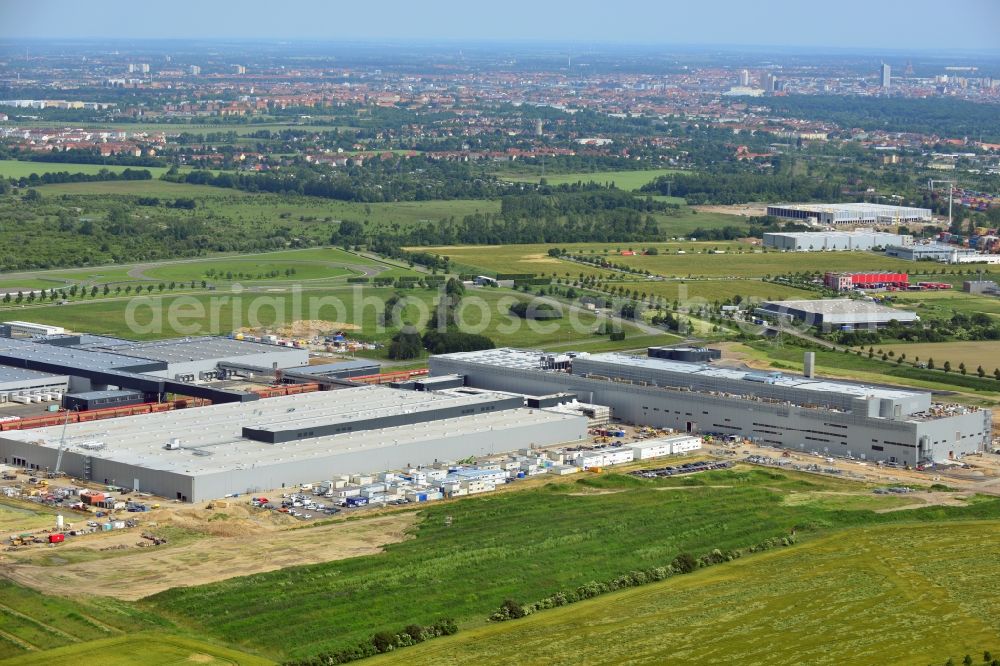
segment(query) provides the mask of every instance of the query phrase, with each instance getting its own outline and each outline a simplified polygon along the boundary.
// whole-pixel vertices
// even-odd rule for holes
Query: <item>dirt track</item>
[[[766,215],[766,204],[760,203],[750,203],[748,204],[726,205],[701,205],[693,206],[694,209],[700,212],[714,213],[744,216],[742,217],[761,216]]]
[[[17,559],[7,558],[0,566],[0,574],[20,584],[48,594],[63,595],[88,594],[134,600],[174,587],[199,585],[234,577],[270,571],[286,567],[324,562],[377,553],[386,545],[407,539],[407,531],[416,521],[416,512],[402,512],[355,522],[340,522],[319,527],[265,532],[256,531],[238,536],[208,536],[184,545],[138,548],[134,544],[141,540],[139,531],[133,530],[122,534],[118,540],[131,548],[112,558],[48,566],[30,563],[34,557],[53,554],[50,549],[29,550]],[[60,552],[108,547],[111,541],[100,541],[60,548]]]

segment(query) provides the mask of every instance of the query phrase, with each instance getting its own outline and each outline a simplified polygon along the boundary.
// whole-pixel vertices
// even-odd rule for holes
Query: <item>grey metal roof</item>
[[[44,345],[29,341],[0,338],[0,354],[16,359],[30,359],[64,366],[70,375],[73,368],[78,368],[97,371],[134,369],[138,372],[166,368],[161,364],[157,364],[145,359],[128,357],[120,355],[53,345]]]
[[[101,347],[113,345],[135,344],[135,341],[130,340],[123,338],[108,336],[89,334],[79,334],[79,342],[76,346],[81,348],[94,347]]]
[[[890,307],[869,301],[846,299],[821,299],[817,300],[795,300],[772,302],[764,302],[756,309],[779,314],[792,313],[799,311],[807,314],[822,315],[825,323],[863,323],[869,321],[881,322],[895,319],[901,322],[911,322],[919,319],[915,312]]]
[[[352,370],[356,370],[373,368],[380,368],[380,364],[377,360],[360,359],[356,360],[346,360],[339,362],[298,367],[293,370],[300,374],[320,374],[335,373]]]
[[[54,379],[58,378],[67,379],[66,375],[61,375],[7,366],[0,366],[0,383],[40,379]]]
[[[126,390],[95,390],[68,394],[64,397],[69,397],[84,400],[92,400],[106,398],[125,396],[143,396],[142,391]]]
[[[220,337],[199,337],[143,342],[132,342],[91,347],[94,349],[133,358],[148,359],[168,363],[180,363],[194,361],[204,361],[220,358],[228,358],[266,354],[291,350],[290,348]]]
[[[765,371],[752,373],[745,370],[663,359],[629,355],[612,352],[588,356],[586,361],[611,365],[636,367],[732,380],[745,380],[748,375],[767,376],[772,379],[774,385],[858,397],[874,397],[900,399],[926,394],[926,391],[910,391],[871,386],[857,383],[841,382],[808,378],[801,375]]]
[[[819,212],[846,215],[852,214],[865,218],[900,216],[906,216],[911,215],[925,217],[929,219],[931,215],[931,209],[884,204],[866,203],[856,203],[838,203],[834,204],[810,203],[772,204],[767,207],[772,208],[795,210],[809,212]]]
[[[399,445],[479,433],[488,438],[491,431],[555,422],[578,423],[583,417],[558,414],[542,410],[512,409],[393,427],[275,443],[260,442],[242,436],[242,426],[256,423],[279,422],[296,414],[306,416],[324,413],[347,414],[377,402],[396,403],[399,408],[419,409],[427,400],[428,394],[401,391],[379,386],[365,386],[338,390],[272,398],[251,403],[234,403],[67,425],[66,450],[81,452],[93,457],[193,476],[318,459],[345,453],[372,452],[372,469],[379,469],[378,450]],[[25,431],[3,432],[3,438],[20,441],[37,441],[42,446],[58,448],[62,425]],[[180,450],[166,450],[165,445],[172,437],[180,440]]]
[[[732,380],[745,380],[748,375],[768,373],[752,373],[745,370],[695,363],[610,352],[598,354],[580,354],[576,357],[587,362],[626,368],[641,368]],[[794,374],[774,373],[774,385],[860,397],[868,396],[899,399],[928,394],[926,391],[910,391],[871,386],[858,383],[813,379]],[[557,372],[543,368],[541,361],[546,352],[535,350],[499,349],[446,354],[441,357],[489,366],[533,370],[540,372]]]

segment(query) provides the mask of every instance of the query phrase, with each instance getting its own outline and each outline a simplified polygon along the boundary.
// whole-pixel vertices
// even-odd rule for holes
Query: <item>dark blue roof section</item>
[[[347,360],[340,362],[306,366],[292,368],[288,370],[300,374],[338,374],[347,371],[365,370],[374,369],[376,373],[380,368],[380,364],[373,360],[364,359],[362,360]]]
[[[82,400],[92,400],[106,398],[125,396],[142,396],[143,392],[131,390],[102,390],[98,391],[90,391],[67,394],[66,397],[70,397]]]

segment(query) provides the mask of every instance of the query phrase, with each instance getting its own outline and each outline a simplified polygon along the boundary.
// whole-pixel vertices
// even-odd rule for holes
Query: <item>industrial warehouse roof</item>
[[[842,212],[855,213],[861,216],[884,216],[889,217],[910,212],[919,213],[929,217],[931,213],[930,209],[870,203],[844,203],[832,204],[810,203],[800,203],[798,204],[771,204],[769,208],[789,209],[810,212],[838,213]]]
[[[854,397],[872,397],[896,399],[903,399],[925,394],[926,392],[878,387],[855,383],[831,381],[775,372],[753,371],[663,359],[634,356],[618,353],[606,353],[588,356],[586,361],[612,365],[636,367],[732,380],[753,380],[765,377],[772,379],[774,385],[800,389],[846,395]]]
[[[845,230],[843,231],[816,231],[794,232],[766,232],[767,236],[781,237],[802,240],[815,240],[824,238],[829,239],[847,239],[870,238],[887,240],[891,238],[905,244],[908,238],[912,240],[912,236],[899,235],[894,233],[868,230]]]
[[[121,390],[112,389],[108,390],[101,390],[87,391],[68,394],[66,397],[70,397],[82,400],[93,400],[105,398],[125,396],[143,396],[143,392],[131,390]]]
[[[0,366],[0,384],[10,382],[30,380],[40,380],[52,378],[61,378],[65,379],[67,375],[61,375],[6,366]]]
[[[301,374],[320,374],[337,373],[352,370],[366,370],[380,367],[380,363],[375,360],[361,359],[363,360],[345,360],[337,362],[306,366],[295,368],[295,372]]]
[[[914,312],[890,307],[869,301],[845,299],[792,300],[762,303],[757,309],[778,314],[794,314],[798,312],[814,315],[821,315],[824,323],[847,323],[886,322],[893,319],[903,322],[917,321],[919,318]]]
[[[75,348],[49,344],[39,344],[29,341],[0,338],[0,354],[17,359],[30,359],[63,366],[68,372],[74,368],[98,371],[120,370],[141,372],[164,368],[164,364],[143,359],[96,351],[83,350]]]
[[[776,385],[857,397],[873,397],[899,399],[925,395],[926,392],[877,387],[856,383],[812,379],[797,375],[726,368],[712,365],[630,355],[614,352],[598,354],[579,354],[575,357],[587,363],[598,363],[607,367],[606,373],[611,373],[613,367],[655,370],[731,380],[753,380],[766,376]],[[543,366],[542,359],[552,355],[543,351],[501,348],[490,350],[447,354],[440,357],[490,366],[552,372]]]
[[[485,405],[496,401],[500,395],[490,392],[404,391],[376,386],[368,386],[337,391],[328,398],[322,393],[297,405],[289,405],[283,413],[256,413],[263,410],[252,410],[252,416],[242,425],[264,431],[303,430],[327,425],[344,424],[370,419],[437,410],[448,407]],[[264,407],[270,406],[266,400],[259,404]],[[302,394],[314,396],[318,394]]]
[[[366,386],[335,391],[310,393],[267,399],[248,404],[235,403],[67,425],[66,447],[68,451],[84,452],[93,457],[159,470],[194,476],[309,460],[362,451],[372,451],[372,469],[380,469],[378,449],[483,432],[484,438],[492,431],[547,423],[570,422],[582,418],[537,410],[513,409],[380,429],[345,433],[272,444],[244,438],[241,434],[244,426],[256,423],[280,423],[293,415],[344,414],[374,403],[397,403],[397,409],[418,409],[427,402],[427,395],[375,386]],[[58,448],[63,426],[2,433],[5,439],[36,442],[49,448]],[[180,450],[167,450],[164,446],[172,438],[180,439]],[[471,403],[482,398],[445,395],[440,400],[468,399]]]
[[[449,358],[492,366],[512,368],[545,370],[544,359],[549,358],[562,358],[558,355],[538,350],[529,350],[506,348],[499,348],[486,350],[467,352],[459,352],[441,355],[442,358]],[[577,354],[578,357],[588,356],[584,353]],[[569,359],[568,354],[564,358]]]
[[[89,346],[91,350],[103,351],[129,357],[147,359],[169,363],[180,363],[192,361],[204,361],[220,358],[229,358],[286,351],[291,351],[285,347],[218,337],[201,337],[147,342],[130,342],[123,344],[112,344],[105,346]]]
[[[75,341],[69,345],[84,349],[91,347],[105,347],[115,345],[135,344],[135,341],[117,337],[80,333],[82,334],[67,334],[63,336],[50,336],[46,339],[41,339],[37,342],[43,342],[54,341],[58,343],[59,338],[71,338]]]

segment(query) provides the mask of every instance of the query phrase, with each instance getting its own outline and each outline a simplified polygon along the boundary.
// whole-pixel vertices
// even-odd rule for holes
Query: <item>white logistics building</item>
[[[429,392],[408,391],[379,386],[364,386],[282,397],[73,424],[21,431],[0,432],[0,463],[41,471],[54,470],[61,441],[64,446],[61,472],[102,485],[122,486],[181,501],[199,501],[228,495],[292,487],[324,479],[426,465],[441,461],[586,440],[587,418],[524,407],[523,396],[461,389]]]
[[[777,204],[767,206],[766,214],[783,219],[829,226],[848,225],[892,225],[931,222],[933,218],[931,209],[870,203],[846,203],[832,204],[805,203],[801,204]]]
[[[900,235],[892,233],[866,230],[848,231],[782,232],[768,232],[763,235],[763,247],[787,251],[866,251],[889,246],[911,246],[914,238],[909,235]]]

